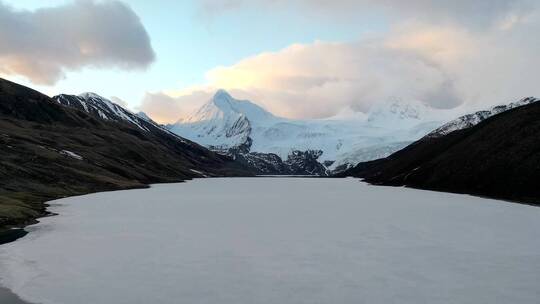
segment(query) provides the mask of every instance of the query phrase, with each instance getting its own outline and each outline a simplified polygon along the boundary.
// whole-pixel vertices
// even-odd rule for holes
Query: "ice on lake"
[[[42,219],[25,238],[0,247],[0,283],[30,302],[49,304],[72,303],[226,303],[280,303],[475,303],[540,303],[540,208],[461,195],[397,188],[368,186],[355,179],[275,178],[224,178],[220,179],[201,179],[179,184],[156,185],[149,189],[111,192],[68,198],[52,202],[51,210],[60,215]]]

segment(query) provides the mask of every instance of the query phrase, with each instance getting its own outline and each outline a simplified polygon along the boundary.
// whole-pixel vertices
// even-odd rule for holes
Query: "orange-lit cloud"
[[[373,104],[395,98],[420,102],[436,108],[454,108],[459,106],[473,110],[496,104],[513,101],[524,96],[540,95],[537,73],[540,69],[540,36],[531,34],[540,32],[540,14],[537,5],[529,1],[478,1],[471,5],[481,8],[490,4],[494,6],[486,8],[490,19],[472,26],[461,18],[473,18],[467,11],[464,16],[459,16],[460,11],[468,7],[468,1],[458,1],[455,8],[443,3],[417,0],[406,3],[418,8],[424,3],[438,14],[447,13],[446,22],[432,22],[430,18],[409,19],[409,9],[394,1],[382,1],[388,5],[395,3],[394,11],[403,6],[404,17],[395,22],[390,31],[357,41],[337,43],[318,41],[308,44],[294,44],[279,51],[262,53],[242,60],[230,66],[217,67],[207,72],[207,82],[195,88],[184,88],[180,91],[163,93],[161,97],[168,96],[169,108],[179,113],[162,115],[164,121],[174,121],[206,101],[217,88],[228,89],[235,97],[250,99],[278,115],[295,118],[315,118],[331,116],[344,109],[366,112]],[[157,103],[149,94],[141,107],[151,115],[158,110]],[[344,5],[358,5],[353,1],[337,1]],[[528,12],[523,12],[524,7],[532,7]],[[194,98],[193,91],[198,91],[198,98]],[[363,1],[373,6],[374,1]]]

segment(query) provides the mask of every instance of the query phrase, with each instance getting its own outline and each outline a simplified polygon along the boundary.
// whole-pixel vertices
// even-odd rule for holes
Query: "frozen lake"
[[[51,210],[61,215],[42,219],[40,224],[29,227],[30,234],[16,242],[0,246],[0,276],[2,284],[30,302],[47,304],[82,303],[168,303],[256,304],[319,303],[487,303],[540,303],[540,208],[467,196],[397,188],[367,186],[354,179],[277,178],[198,179],[180,184],[157,185],[149,189],[102,193],[54,201]]]

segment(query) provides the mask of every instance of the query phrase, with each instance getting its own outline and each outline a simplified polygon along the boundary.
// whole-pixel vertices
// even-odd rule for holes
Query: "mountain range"
[[[425,135],[442,124],[441,118],[430,115],[428,108],[420,103],[409,103],[393,100],[375,107],[366,117],[333,117],[326,119],[311,119],[307,120],[291,119],[276,116],[248,100],[239,100],[234,98],[224,90],[219,90],[209,101],[193,113],[173,124],[166,126],[169,130],[183,137],[199,143],[212,150],[229,155],[237,159],[243,160],[253,166],[265,169],[260,173],[273,174],[308,174],[325,175],[348,168],[362,161],[370,160],[387,156]],[[302,158],[306,165],[303,169]],[[296,165],[291,170],[291,163]]]

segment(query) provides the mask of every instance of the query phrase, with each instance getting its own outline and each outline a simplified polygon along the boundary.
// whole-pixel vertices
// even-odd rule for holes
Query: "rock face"
[[[197,144],[176,135],[150,121],[145,120],[109,101],[94,94],[84,94],[80,96],[59,95],[53,99],[38,92],[0,78],[0,226],[25,223],[44,213],[45,205],[41,202],[60,197],[98,191],[142,187],[149,183],[172,182],[205,176],[250,175],[250,171],[230,158],[215,153]]]
[[[293,151],[284,162],[278,155],[271,153],[260,153],[256,152],[244,153],[239,153],[233,154],[233,158],[250,167],[255,168],[258,174],[263,175],[307,175],[324,176],[328,175],[328,171],[325,166],[318,161],[318,159],[322,153],[322,151],[315,151],[309,150],[307,151]]]
[[[498,107],[491,111],[473,114],[467,119],[460,119],[456,122],[468,122],[464,124],[452,124],[448,126],[460,126],[453,131],[449,128],[444,128],[433,136],[427,136],[388,157],[360,164],[339,175],[361,177],[370,183],[386,185],[407,186],[418,188],[471,194],[512,200],[540,205],[540,188],[538,184],[540,177],[540,103],[533,98],[528,98],[516,103],[522,106]]]
[[[436,127],[441,125],[441,121],[427,119],[429,110],[421,104],[407,103],[395,100],[382,104],[367,115],[351,117],[334,117],[327,119],[297,120],[278,117],[249,101],[236,99],[220,89],[213,98],[192,114],[174,124],[168,126],[169,130],[218,152],[230,155],[243,160],[257,168],[261,169],[260,174],[291,174],[291,171],[304,175],[309,174],[324,175],[329,171],[346,169],[361,161],[388,155],[407,144],[420,138]],[[320,165],[314,166],[314,159]],[[314,154],[308,151],[321,151]]]

